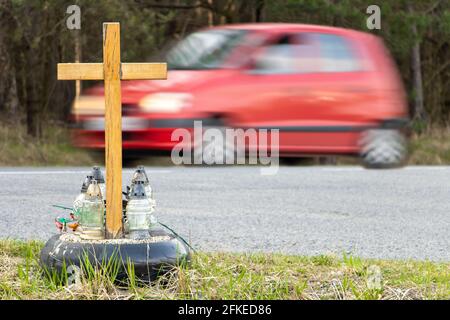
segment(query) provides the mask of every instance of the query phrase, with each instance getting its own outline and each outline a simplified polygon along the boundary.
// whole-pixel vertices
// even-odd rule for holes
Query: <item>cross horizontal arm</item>
[[[58,80],[103,80],[104,76],[103,63],[59,63],[57,68]],[[167,79],[167,63],[121,63],[121,80],[162,80]]]
[[[58,80],[103,80],[103,63],[58,63],[57,68],[57,76]]]
[[[167,79],[167,63],[121,63],[121,79],[124,80],[142,79],[143,80],[148,79],[159,80],[163,80]]]

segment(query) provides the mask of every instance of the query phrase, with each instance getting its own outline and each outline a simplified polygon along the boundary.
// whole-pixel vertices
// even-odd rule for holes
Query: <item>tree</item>
[[[0,0],[0,30],[3,30],[0,33],[0,111],[7,114],[9,119],[17,119],[19,112],[19,103],[16,79],[16,72],[13,59],[11,55],[12,51],[12,41],[11,37],[12,31],[12,27],[15,24],[13,20],[14,18],[11,12],[12,8],[11,0]]]

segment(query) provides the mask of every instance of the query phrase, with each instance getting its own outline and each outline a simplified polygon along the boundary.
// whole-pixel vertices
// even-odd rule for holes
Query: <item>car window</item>
[[[170,69],[210,69],[219,68],[232,49],[236,47],[246,33],[244,30],[210,30],[192,33],[179,43],[168,53],[166,58]]]
[[[359,64],[353,49],[346,39],[340,36],[331,34],[315,34],[319,44],[320,50],[321,68],[319,69],[323,72],[346,72],[359,70]]]
[[[254,64],[255,69],[261,72],[268,73],[304,73],[317,71],[318,66],[317,47],[314,43],[313,38],[308,34],[299,34],[294,36],[286,36],[282,37],[274,44],[266,46],[255,59]]]
[[[254,68],[257,72],[271,74],[303,73],[324,72],[344,72],[355,71],[359,69],[359,63],[349,43],[341,36],[329,34],[311,33],[298,33],[282,36],[279,40],[272,44],[265,47],[257,56],[254,61]]]

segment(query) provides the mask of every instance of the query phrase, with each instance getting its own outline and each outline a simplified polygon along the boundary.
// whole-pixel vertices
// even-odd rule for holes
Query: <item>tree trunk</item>
[[[414,22],[411,27],[412,35],[414,39],[414,43],[411,49],[411,58],[412,80],[412,84],[414,104],[414,119],[421,121],[426,120],[427,116],[424,107],[424,99],[421,62],[420,44],[421,44],[418,34],[417,27]],[[410,13],[414,13],[412,7],[409,3],[408,8]]]
[[[41,104],[41,95],[40,88],[41,72],[39,57],[40,59],[40,52],[38,52],[38,46],[31,46],[27,43],[24,56],[24,67],[23,71],[24,73],[26,98],[25,105],[26,114],[27,134],[38,139],[40,136],[41,131],[40,124],[40,113],[39,107]]]
[[[214,25],[214,20],[213,11],[211,10],[207,10],[207,12],[208,26],[210,27]],[[212,6],[212,0],[208,0],[209,7],[210,6]]]
[[[414,118],[418,120],[426,120],[426,112],[424,108],[423,89],[422,74],[421,65],[420,44],[418,40],[414,45],[411,50],[411,65],[413,76],[413,84],[412,82],[413,87],[414,103]],[[412,28],[415,29],[415,26]]]
[[[32,72],[28,73],[30,74],[26,74],[26,116],[27,130],[27,134],[33,137],[40,137],[39,114],[39,110],[38,108],[39,102],[36,85],[35,81],[32,78]],[[34,63],[34,59],[30,53],[27,58],[27,62],[25,70],[36,70],[37,68],[36,63]]]
[[[257,0],[255,11],[255,22],[261,22],[265,21],[265,0]]]
[[[10,45],[11,41],[9,37],[12,33],[11,26],[11,19],[10,12],[12,4],[10,0],[0,0],[0,30],[3,30],[0,33],[0,109],[2,112],[6,112],[7,117],[4,118],[17,120],[19,108],[19,103],[16,79],[15,76],[16,74],[13,61],[11,55],[12,49]]]

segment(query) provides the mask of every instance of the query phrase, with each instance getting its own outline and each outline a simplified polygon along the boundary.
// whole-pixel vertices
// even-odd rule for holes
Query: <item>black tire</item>
[[[191,254],[189,249],[184,240],[175,235],[160,229],[151,231],[152,236],[167,236],[168,239],[163,241],[145,243],[133,242],[118,244],[103,242],[86,241],[82,242],[72,242],[61,239],[61,234],[51,237],[47,242],[41,251],[39,262],[42,267],[46,270],[46,274],[50,275],[54,272],[64,275],[67,266],[75,266],[69,269],[71,276],[78,276],[77,272],[89,261],[92,266],[101,267],[102,263],[107,263],[111,260],[118,263],[118,272],[116,280],[123,283],[128,278],[127,267],[128,263],[132,263],[134,267],[135,275],[138,279],[144,282],[149,282],[154,280],[159,276],[172,270],[177,266],[189,264],[191,259]]]
[[[314,158],[312,157],[280,157],[279,160],[280,165],[287,166],[309,166],[314,165]]]

